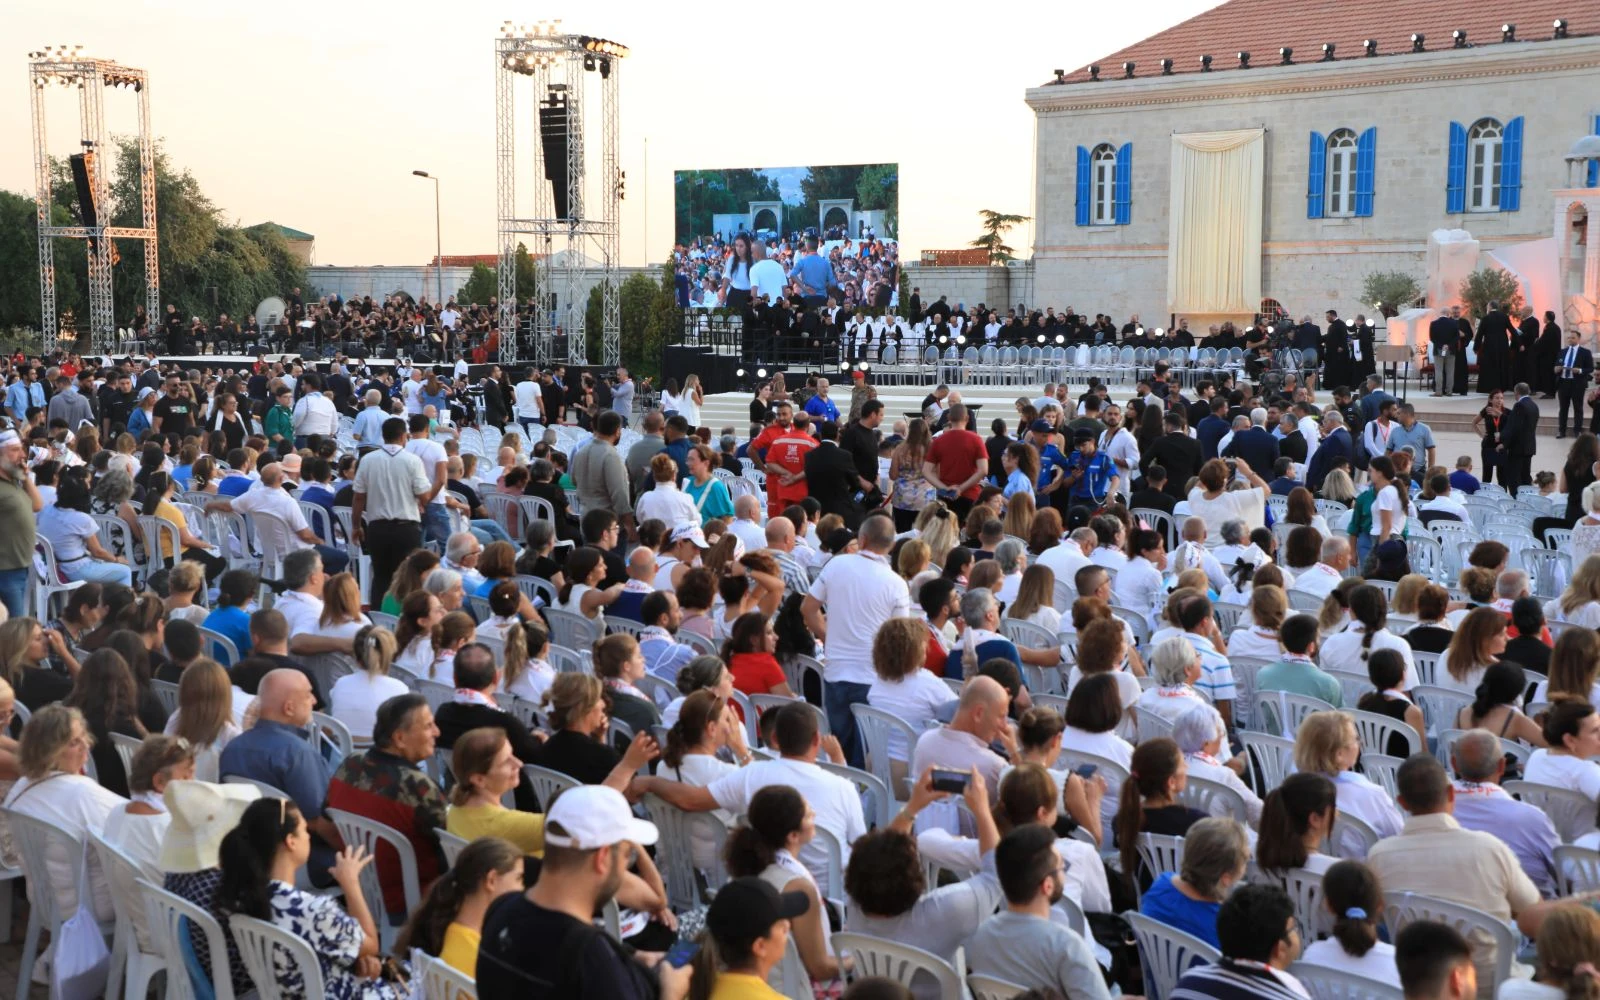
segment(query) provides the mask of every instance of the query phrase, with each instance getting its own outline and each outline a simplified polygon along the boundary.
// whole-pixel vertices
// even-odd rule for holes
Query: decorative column
[[[1583,297],[1592,303],[1600,297],[1600,205],[1591,202],[1587,204],[1585,260]]]

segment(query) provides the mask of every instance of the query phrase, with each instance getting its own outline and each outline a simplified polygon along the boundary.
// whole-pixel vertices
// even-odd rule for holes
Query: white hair
[[[1264,426],[1267,415],[1267,409],[1260,407],[1253,408],[1249,414],[1250,422],[1256,426]]]
[[[1198,704],[1181,714],[1173,724],[1173,737],[1183,754],[1191,754],[1203,750],[1206,745],[1225,733],[1225,725],[1219,712],[1211,704]]]

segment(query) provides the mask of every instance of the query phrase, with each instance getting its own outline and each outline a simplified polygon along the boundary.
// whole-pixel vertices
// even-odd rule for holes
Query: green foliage
[[[1459,294],[1474,319],[1480,319],[1487,314],[1489,302],[1497,302],[1508,316],[1518,316],[1524,304],[1519,282],[1509,272],[1496,268],[1483,268],[1461,281]]]
[[[1029,217],[1013,214],[1000,213],[992,210],[984,209],[979,211],[984,232],[981,236],[971,241],[970,246],[985,249],[988,254],[988,260],[991,265],[1001,265],[1015,259],[1012,247],[1004,242],[1006,234],[1017,225],[1029,221]]]
[[[525,245],[519,242],[516,249],[515,266],[515,294],[518,301],[525,302],[536,294],[539,286],[538,271],[535,260],[529,253]]]
[[[588,364],[599,364],[603,358],[602,346],[603,328],[603,305],[602,284],[597,284],[590,289],[585,309],[584,320]]]
[[[1362,303],[1371,303],[1386,317],[1394,317],[1402,309],[1410,306],[1424,293],[1420,284],[1413,276],[1403,272],[1372,272],[1365,277],[1361,299]]]
[[[819,207],[821,200],[854,197],[856,210],[887,210],[892,212],[884,228],[890,231],[880,234],[892,237],[897,226],[898,182],[897,166],[892,164],[810,167],[806,178],[801,181],[801,199],[797,205],[786,206],[785,230],[799,230],[809,226],[823,227]]]
[[[696,170],[678,172],[674,179],[675,241],[683,243],[710,232],[713,215],[746,212],[750,201],[777,201],[781,198],[775,181],[750,169]]]
[[[37,329],[40,319],[37,225],[35,200],[7,191],[0,191],[0,328],[21,327]],[[82,316],[87,308],[83,293],[83,276],[86,272],[86,258],[79,243],[79,253],[68,253],[70,244],[58,244],[55,260],[58,310],[70,309]],[[68,208],[56,206],[53,222],[64,225],[72,222]]]
[[[659,374],[661,353],[664,341],[657,336],[652,321],[656,301],[664,294],[659,283],[648,274],[637,273],[630,276],[622,285],[619,293],[621,357],[630,370],[653,376]],[[670,305],[671,293],[667,291],[668,300]]]
[[[497,271],[483,264],[479,263],[474,265],[466,283],[456,292],[455,297],[458,302],[474,304],[487,304],[493,298],[498,297]]]

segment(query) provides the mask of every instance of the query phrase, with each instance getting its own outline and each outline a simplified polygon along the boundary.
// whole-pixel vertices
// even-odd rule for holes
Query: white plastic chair
[[[854,966],[849,975],[850,982],[863,977],[879,976],[909,987],[918,972],[925,972],[936,980],[940,997],[964,997],[965,961],[963,952],[958,947],[952,962],[922,949],[865,934],[841,932],[831,936],[834,952],[841,957],[848,953],[854,957]]]
[[[641,801],[660,834],[657,843],[658,868],[665,884],[670,906],[679,911],[692,908],[703,902],[696,876],[694,845],[696,840],[710,835],[714,847],[713,856],[718,859],[712,870],[705,872],[708,890],[713,892],[729,879],[720,859],[728,831],[715,816],[688,814],[655,795],[644,795]]]
[[[919,735],[910,723],[888,711],[859,703],[851,705],[851,710],[864,743],[869,771],[894,793],[897,802],[904,802],[909,795],[908,778],[895,779],[890,750],[890,734],[896,734],[906,741],[907,759],[914,750]]]
[[[1387,983],[1326,966],[1298,960],[1290,966],[1289,973],[1295,976],[1314,1000],[1403,1000],[1403,992]]]
[[[190,973],[182,970],[183,938],[198,936],[204,943],[213,972],[211,985],[214,1000],[234,1000],[233,988],[226,939],[220,925],[209,912],[145,879],[138,879],[138,884],[144,904],[153,945],[159,954],[174,957],[167,978],[167,1000],[197,1000]]]
[[[576,650],[589,650],[602,635],[601,626],[596,622],[581,615],[551,607],[543,609],[542,614],[550,628],[550,634],[552,643]]]
[[[1302,937],[1305,942],[1310,943],[1331,932],[1333,916],[1322,902],[1321,888],[1322,876],[1303,868],[1294,868],[1282,874],[1270,871],[1261,871],[1262,877],[1281,886],[1294,903],[1296,916],[1302,929]]]
[[[1371,848],[1377,844],[1380,838],[1376,831],[1365,821],[1347,812],[1338,812],[1330,832],[1327,853],[1349,860],[1365,860]]]
[[[1256,691],[1251,701],[1254,727],[1259,730],[1292,739],[1304,719],[1313,712],[1324,711],[1334,711],[1335,707],[1322,699],[1281,690]]]
[[[1178,795],[1179,801],[1208,815],[1235,819],[1242,825],[1248,826],[1250,821],[1248,806],[1244,798],[1238,790],[1224,783],[1191,775],[1187,779],[1185,790]]]
[[[252,981],[256,986],[259,1000],[307,1000],[324,996],[324,984],[319,959],[308,943],[299,937],[266,921],[241,915],[232,915],[229,919],[229,928]],[[276,961],[281,958],[287,959],[293,975],[297,973],[303,986],[301,990],[290,991],[282,987]]]
[[[1409,924],[1418,920],[1436,921],[1451,927],[1474,943],[1474,960],[1478,965],[1481,978],[1486,968],[1493,968],[1488,982],[1498,984],[1509,978],[1519,939],[1519,933],[1513,925],[1471,907],[1419,893],[1392,890],[1385,892],[1385,908],[1383,919],[1392,937]],[[1492,965],[1481,943],[1485,936],[1492,940],[1494,949]]]
[[[160,951],[149,927],[149,920],[138,886],[141,875],[139,865],[122,851],[91,831],[87,836],[99,860],[111,892],[115,914],[115,935],[107,995],[144,998],[155,974],[167,969],[166,952]]]
[[[324,811],[334,823],[346,846],[361,845],[374,857],[374,861],[362,869],[360,877],[361,891],[379,929],[381,952],[388,954],[399,929],[391,925],[384,902],[384,887],[379,875],[378,857],[381,845],[386,845],[398,855],[405,912],[414,912],[421,900],[421,890],[415,851],[409,839],[401,832],[383,823],[343,810],[330,808]]]
[[[1292,740],[1270,734],[1239,730],[1238,737],[1255,766],[1260,768],[1265,787],[1257,792],[1264,798],[1266,792],[1278,787],[1286,776],[1294,771],[1293,756],[1294,745]]]
[[[53,880],[48,873],[61,864],[75,882],[86,861],[86,846],[84,841],[55,824],[9,809],[0,808],[0,814],[10,827],[15,848],[21,859],[23,872],[45,873],[30,894],[31,903],[20,963],[16,997],[27,997],[41,933],[47,930],[52,941],[59,940],[62,923],[72,915],[60,908]],[[101,929],[109,938],[115,930],[115,921],[101,922]],[[92,900],[79,898],[79,905],[93,905]]]
[[[889,792],[886,784],[870,772],[843,764],[837,764],[825,759],[819,759],[816,764],[823,770],[852,782],[863,799],[863,814],[870,826],[879,829],[886,828],[892,820],[895,802]]]
[[[115,732],[110,734],[113,746],[116,751],[124,769],[125,776],[131,776],[133,757],[143,743],[142,739]]]
[[[968,973],[967,984],[975,1000],[1009,1000],[1027,991],[1028,987],[997,978],[976,973]]]
[[[435,831],[441,846],[445,859],[447,869],[454,868],[460,852],[467,847],[470,841],[441,828]]]
[[[1594,801],[1579,791],[1522,780],[1503,781],[1505,791],[1545,812],[1564,842],[1570,844],[1585,834],[1596,831],[1596,810]]]
[[[422,1000],[478,1000],[475,980],[456,969],[440,958],[424,956],[419,969],[413,969],[414,974],[421,976]]]
[[[1600,852],[1593,849],[1564,844],[1555,847],[1553,852],[1560,896],[1600,889]]]
[[[1215,947],[1187,933],[1130,910],[1122,915],[1130,924],[1137,939],[1144,975],[1146,1000],[1163,1000],[1171,994],[1182,974],[1196,964],[1214,964],[1220,960],[1221,954]]]
[[[530,782],[535,796],[543,810],[548,811],[553,800],[560,792],[582,785],[576,779],[555,770],[536,765],[524,765],[523,774]]]
[[[232,639],[214,630],[203,627],[198,628],[202,641],[202,653],[209,656],[225,667],[231,667],[237,664],[241,658],[239,651]]]
[[[1435,734],[1446,729],[1459,728],[1457,724],[1461,709],[1472,704],[1474,695],[1452,688],[1422,683],[1417,685],[1409,692],[1412,699],[1422,711],[1430,733]]]
[[[1384,789],[1391,799],[1397,798],[1397,771],[1404,762],[1404,758],[1378,753],[1362,753],[1361,763],[1367,777]]]
[[[1153,877],[1163,873],[1176,873],[1181,872],[1184,838],[1179,836],[1140,833],[1136,845],[1136,850],[1144,868]]]

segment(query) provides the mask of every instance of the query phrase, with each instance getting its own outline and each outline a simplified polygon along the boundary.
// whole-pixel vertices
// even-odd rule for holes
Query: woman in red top
[[[733,675],[734,687],[745,694],[771,694],[793,697],[784,672],[774,655],[776,636],[766,617],[757,611],[740,616],[734,623],[730,637],[724,644],[721,655]]]

